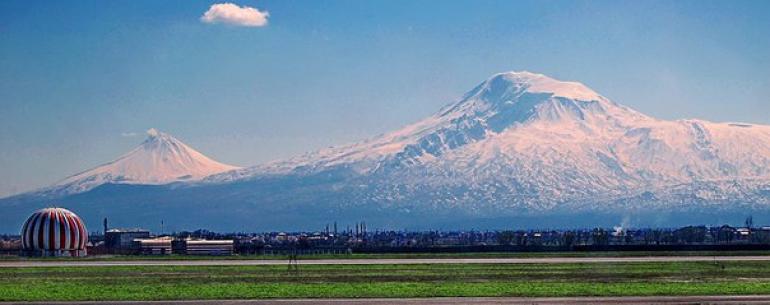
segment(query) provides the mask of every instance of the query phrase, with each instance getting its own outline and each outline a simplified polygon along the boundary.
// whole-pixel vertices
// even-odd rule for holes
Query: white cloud
[[[138,133],[134,132],[122,132],[121,135],[123,137],[135,137],[139,135]]]
[[[265,26],[268,22],[269,12],[265,11],[260,11],[256,8],[245,6],[241,7],[232,3],[220,3],[218,4],[214,4],[201,16],[200,20],[205,23],[224,23],[238,26],[257,27]]]

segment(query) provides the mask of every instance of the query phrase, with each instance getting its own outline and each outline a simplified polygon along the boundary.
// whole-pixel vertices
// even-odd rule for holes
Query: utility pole
[[[299,273],[299,269],[298,256],[296,246],[292,246],[292,249],[290,250],[288,266],[288,272],[291,274],[298,275]]]

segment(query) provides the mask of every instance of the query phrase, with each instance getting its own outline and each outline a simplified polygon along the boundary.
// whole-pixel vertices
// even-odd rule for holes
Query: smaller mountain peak
[[[136,148],[113,161],[69,177],[59,182],[55,185],[68,193],[76,193],[88,190],[99,185],[106,183],[137,184],[164,184],[179,181],[192,181],[211,175],[231,170],[238,169],[238,167],[218,162],[204,155],[172,136],[153,128],[147,130],[148,137]]]
[[[161,132],[154,128],[151,128],[147,130],[147,135],[150,137],[158,137],[161,133]]]
[[[149,128],[146,132],[148,136],[148,139],[169,139],[174,137],[166,133],[160,131],[154,128]]]
[[[154,128],[149,128],[146,132],[148,136],[147,137],[144,143],[156,143],[173,142],[177,142],[178,140],[169,134],[160,131]]]

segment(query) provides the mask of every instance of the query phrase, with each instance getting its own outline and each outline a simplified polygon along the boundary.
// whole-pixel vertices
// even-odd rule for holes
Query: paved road
[[[743,261],[770,261],[770,256],[645,256],[643,257],[559,257],[537,258],[477,258],[403,259],[316,259],[300,260],[298,264],[307,265],[356,265],[379,264],[535,264],[570,263],[603,263],[626,262],[691,262],[695,261],[708,262]],[[115,261],[68,260],[52,261],[29,261],[25,260],[13,261],[0,261],[0,268],[15,267],[97,266],[212,266],[267,265],[282,265],[287,264],[287,260],[230,260],[213,259],[209,260],[137,260]]]
[[[388,304],[399,305],[435,305],[442,304],[453,305],[470,304],[474,305],[529,304],[553,304],[557,305],[574,304],[621,304],[628,305],[651,304],[770,304],[770,295],[763,295],[759,296],[697,296],[675,297],[582,297],[562,298],[431,298],[397,299],[288,299],[266,300],[219,300],[199,301],[195,300],[189,301],[146,301],[110,302],[49,302],[27,303],[6,303],[0,302],[0,305],[22,304],[27,305],[49,304],[66,305],[89,305],[104,304],[127,305],[220,305],[284,305],[293,304],[308,305],[312,304],[327,305],[384,305]]]

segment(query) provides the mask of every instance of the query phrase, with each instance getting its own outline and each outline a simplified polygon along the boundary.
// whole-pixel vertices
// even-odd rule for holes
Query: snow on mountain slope
[[[211,175],[239,168],[221,163],[209,158],[168,134],[160,132],[151,128],[148,132],[148,138],[136,148],[116,160],[78,174],[69,177],[48,188],[47,191],[68,194],[83,192],[106,183],[139,184],[165,184],[178,181],[193,181]]]
[[[355,144],[320,150],[297,157],[247,168],[237,168],[212,161],[167,135],[152,131],[149,138],[137,149],[115,161],[66,179],[49,190],[0,199],[3,220],[24,219],[31,210],[56,203],[77,211],[92,222],[108,217],[117,222],[152,226],[164,221],[186,228],[220,228],[224,230],[317,228],[334,220],[358,219],[391,228],[483,228],[591,226],[610,225],[621,219],[631,218],[643,225],[723,224],[750,215],[770,217],[770,126],[735,123],[717,123],[692,119],[668,121],[650,117],[607,99],[581,83],[559,81],[543,75],[526,72],[510,72],[493,75],[453,103],[421,121]],[[0,232],[15,230],[22,224],[0,220]],[[179,181],[184,183],[156,186],[135,184],[160,184]],[[110,184],[90,190],[103,183]]]
[[[338,169],[350,170],[358,175],[359,195],[354,200],[389,205],[416,202],[437,206],[460,206],[470,210],[522,208],[528,210],[546,210],[573,205],[631,202],[646,194],[648,204],[665,204],[658,199],[691,196],[704,201],[737,199],[770,204],[764,190],[770,183],[770,126],[688,120],[666,121],[653,118],[611,101],[581,83],[559,81],[540,74],[525,72],[508,72],[494,75],[470,91],[458,101],[423,120],[393,132],[351,145],[321,150],[294,158],[212,176],[205,181],[219,183],[265,176],[289,174],[308,175]],[[712,193],[681,194],[689,186],[711,184]],[[731,183],[739,183],[742,187],[730,187]]]

